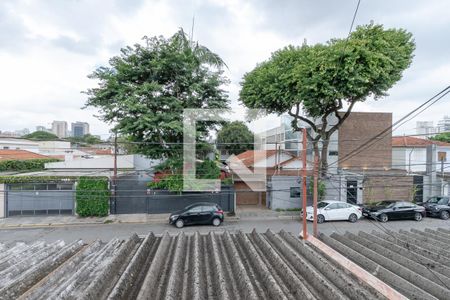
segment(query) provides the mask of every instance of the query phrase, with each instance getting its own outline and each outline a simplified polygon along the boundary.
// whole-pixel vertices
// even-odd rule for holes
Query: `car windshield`
[[[329,203],[327,202],[319,202],[317,205],[318,208],[322,208],[326,207]]]
[[[379,201],[381,202],[377,202],[376,205],[377,206],[382,206],[388,208],[395,206],[396,202],[388,201]]]
[[[447,203],[447,199],[446,198],[436,197],[432,197],[434,198],[430,198],[427,202],[429,203],[443,205]]]

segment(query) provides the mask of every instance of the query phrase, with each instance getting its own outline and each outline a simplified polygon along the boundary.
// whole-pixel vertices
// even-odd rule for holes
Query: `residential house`
[[[392,126],[392,113],[364,112],[353,112],[342,125],[330,138],[328,152],[328,161],[329,165],[328,172],[322,180],[326,187],[326,199],[340,200],[352,203],[359,203],[396,198],[410,201],[414,187],[414,177],[402,169],[393,168],[392,159],[391,133],[388,129]],[[284,116],[279,127],[265,132],[261,135],[263,143],[262,149],[273,149],[275,146],[296,156],[302,151],[302,133],[293,131],[291,124],[292,118]],[[290,177],[279,174],[272,174],[270,190],[275,191],[283,191],[284,195],[278,195],[274,197],[270,207],[282,207],[284,202],[289,209],[300,197],[294,197],[302,193],[298,189],[300,178],[294,175]],[[307,157],[308,166],[313,160],[313,153],[311,144],[308,140]],[[337,123],[337,118],[333,116],[327,121],[330,125]],[[301,122],[298,127],[304,127],[311,133],[310,125]],[[296,167],[300,167],[301,160],[299,158]],[[316,124],[320,126],[320,120],[316,120]],[[301,203],[297,202],[296,207],[300,207]],[[274,176],[284,176],[279,178]]]
[[[448,174],[449,176],[448,162],[450,159],[450,143],[425,139],[409,136],[392,137],[392,150],[393,156],[392,167],[398,169],[402,169],[414,176],[415,180],[417,199],[421,201],[426,200],[428,197],[438,195],[449,195],[449,189]]]

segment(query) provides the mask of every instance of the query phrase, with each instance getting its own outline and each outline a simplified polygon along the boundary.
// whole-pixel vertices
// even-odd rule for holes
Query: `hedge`
[[[0,183],[10,184],[15,183],[48,183],[67,182],[71,182],[78,181],[80,177],[78,176],[67,176],[63,177],[59,176],[27,176],[13,175],[8,176],[0,176]],[[108,178],[104,176],[94,176],[89,178],[93,180],[107,180]]]
[[[76,211],[78,215],[83,217],[94,216],[107,216],[109,211],[109,196],[108,181],[104,179],[94,179],[91,177],[80,177],[76,190]]]
[[[57,159],[48,158],[50,159],[41,159],[19,160],[10,160],[0,161],[0,171],[19,171],[36,170],[40,170],[44,169],[44,168],[45,163],[56,162],[61,161]]]

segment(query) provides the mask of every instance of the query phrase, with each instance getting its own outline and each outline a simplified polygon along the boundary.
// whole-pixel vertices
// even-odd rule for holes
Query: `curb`
[[[164,218],[165,219],[153,219],[145,221],[128,221],[112,220],[112,222],[105,223],[105,221],[98,222],[92,221],[94,222],[88,222],[66,223],[44,223],[26,224],[22,224],[6,225],[0,226],[0,230],[7,229],[33,228],[43,228],[58,227],[73,226],[96,225],[108,225],[131,224],[168,224],[168,220]],[[225,219],[229,222],[235,222],[239,220],[239,217],[229,217]]]

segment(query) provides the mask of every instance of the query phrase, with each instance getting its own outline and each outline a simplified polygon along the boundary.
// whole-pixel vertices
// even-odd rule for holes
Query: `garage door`
[[[12,184],[7,186],[6,205],[7,216],[24,215],[51,215],[68,214],[70,215],[74,213],[74,203],[75,193],[73,189],[73,183],[57,183],[53,184]]]

